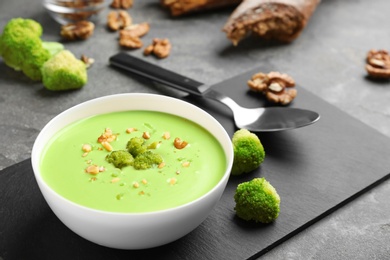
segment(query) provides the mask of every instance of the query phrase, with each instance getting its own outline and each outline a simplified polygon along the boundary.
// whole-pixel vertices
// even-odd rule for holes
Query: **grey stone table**
[[[232,10],[228,9],[173,19],[159,5],[159,0],[135,0],[135,5],[129,12],[135,23],[147,21],[151,24],[151,31],[143,39],[146,45],[155,37],[168,37],[173,45],[172,53],[167,59],[159,60],[149,57],[150,61],[203,82],[212,84],[246,71],[266,62],[282,72],[290,74],[299,84],[352,116],[377,129],[378,133],[390,137],[390,81],[374,82],[367,79],[364,68],[366,52],[371,48],[390,49],[390,2],[386,0],[367,1],[345,0],[326,0],[321,3],[301,36],[291,44],[269,44],[256,39],[246,40],[234,48],[220,30]],[[146,83],[127,77],[108,66],[108,57],[122,50],[118,45],[118,34],[106,30],[104,12],[92,37],[85,41],[65,42],[66,48],[78,55],[84,54],[96,60],[89,72],[89,83],[79,91],[55,93],[45,90],[41,83],[32,82],[9,68],[0,60],[0,170],[30,157],[31,149],[35,138],[44,125],[57,114],[70,107],[84,101],[104,95],[139,91],[153,93],[158,91]],[[261,259],[390,259],[390,181],[387,181],[265,254]],[[43,39],[49,41],[59,41],[60,26],[46,14],[40,1],[19,0],[11,1],[0,0],[0,29],[10,19],[16,17],[32,18],[43,24],[44,30]],[[142,57],[142,50],[128,51],[133,55]]]

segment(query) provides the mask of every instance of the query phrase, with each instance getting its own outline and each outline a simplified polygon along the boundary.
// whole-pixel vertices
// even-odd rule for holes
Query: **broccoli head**
[[[130,153],[134,156],[132,157],[137,157],[138,155],[143,153],[147,151],[147,147],[145,144],[145,139],[144,139],[140,137],[132,137],[128,142],[126,147],[129,152]]]
[[[256,222],[265,223],[269,223],[275,220],[279,216],[280,208],[280,198],[277,192],[273,186],[264,178],[255,178],[253,180],[239,184],[235,192],[234,199],[236,203],[235,209],[237,216],[247,221],[251,220]]]
[[[144,139],[140,137],[132,137],[128,142],[126,148],[128,150],[120,150],[112,152],[106,156],[106,160],[110,163],[114,164],[114,166],[118,168],[122,168],[130,165],[134,167],[135,169],[140,170],[151,168],[155,165],[160,164],[163,160],[162,156],[149,150],[146,144]],[[154,144],[151,149],[157,149]]]
[[[66,50],[62,50],[54,55],[54,56],[44,63],[41,69],[43,85],[50,90],[57,91],[74,89],[78,89],[84,86],[87,82],[87,74],[86,67],[85,63],[75,57],[70,51]]]
[[[259,138],[254,134],[245,129],[240,129],[233,134],[232,141],[234,153],[234,158],[233,165],[231,173],[233,175],[238,175],[249,172],[259,167],[264,160],[265,156],[265,151],[261,143]]]
[[[23,71],[23,73],[31,79],[37,81],[41,80],[42,76],[40,69],[45,62],[50,59],[53,53],[58,50],[63,49],[63,45],[59,43],[43,44],[41,37],[43,29],[39,23],[31,19],[15,18],[9,21],[4,28],[2,33],[0,36],[0,56],[2,56],[6,65],[18,71]]]
[[[152,151],[146,151],[146,152],[139,154],[136,158],[135,156],[133,167],[138,170],[147,169],[159,164],[163,161],[162,157],[159,154],[151,152]]]
[[[133,157],[128,151],[124,150],[117,150],[119,151],[114,151],[107,155],[106,157],[106,161],[113,164],[116,168],[120,168],[120,169],[126,166],[131,166],[133,163],[134,159]]]

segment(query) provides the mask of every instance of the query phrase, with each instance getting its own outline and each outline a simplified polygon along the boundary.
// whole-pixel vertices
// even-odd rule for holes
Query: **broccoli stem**
[[[50,55],[52,56],[59,52],[60,51],[64,49],[64,45],[60,43],[56,42],[44,42],[43,40],[42,45],[42,47],[48,51],[49,51]]]

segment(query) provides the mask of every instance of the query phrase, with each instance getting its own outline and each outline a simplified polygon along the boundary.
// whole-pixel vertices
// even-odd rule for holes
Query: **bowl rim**
[[[79,204],[60,195],[46,183],[41,175],[39,166],[41,155],[39,152],[40,147],[38,146],[42,139],[45,139],[45,134],[51,126],[68,114],[78,110],[86,106],[106,100],[121,98],[132,97],[157,98],[181,104],[195,110],[213,122],[218,129],[223,135],[223,139],[230,140],[230,138],[224,127],[212,116],[204,110],[186,101],[180,99],[159,94],[143,93],[123,93],[119,94],[113,94],[95,98],[85,101],[66,109],[49,120],[39,133],[34,142],[31,154],[31,162],[34,175],[40,189],[42,184],[46,191],[50,192],[52,196],[84,211],[93,212],[106,215],[123,216],[151,216],[156,214],[167,213],[189,207],[192,205],[197,203],[216,191],[221,185],[225,185],[225,187],[230,176],[230,172],[233,164],[233,146],[230,141],[228,145],[229,149],[226,151],[224,144],[221,143],[218,137],[215,137],[225,153],[226,161],[225,171],[223,175],[216,185],[214,185],[211,189],[201,196],[191,201],[184,204],[169,208],[160,210],[144,212],[122,212],[108,211],[92,208]],[[59,130],[53,132],[42,147],[44,147],[47,143]],[[87,117],[81,117],[65,124],[65,126]],[[126,111],[122,109],[114,109],[106,113]],[[207,127],[197,122],[196,123],[204,128],[208,131]],[[101,114],[101,113],[90,114],[90,116]],[[157,109],[151,109],[148,111],[158,111]],[[142,111],[147,109],[138,109]],[[194,122],[191,118],[189,120]]]

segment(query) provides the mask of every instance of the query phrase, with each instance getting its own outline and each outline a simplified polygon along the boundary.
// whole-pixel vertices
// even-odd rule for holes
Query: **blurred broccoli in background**
[[[255,178],[253,180],[239,184],[235,192],[234,199],[236,203],[235,208],[237,216],[247,221],[251,220],[256,222],[265,223],[269,223],[275,220],[279,216],[280,208],[280,198],[275,188],[264,178]]]
[[[75,89],[81,88],[83,86],[87,83],[87,76],[86,67],[85,63],[75,57],[70,51],[66,50],[62,50],[54,55],[54,56],[44,63],[41,68],[42,76],[42,80],[44,85],[47,89],[55,91]]]
[[[43,43],[40,37],[41,37],[43,30],[41,25],[36,21],[29,19],[16,18],[10,20],[6,25],[0,37],[0,53],[6,65],[16,70],[21,71],[27,76],[33,80],[37,81],[41,80],[42,77],[40,69],[44,62],[51,58],[52,54],[53,53],[64,48],[62,44],[53,42],[51,43]]]
[[[8,21],[0,35],[0,55],[6,65],[18,71],[22,71],[26,76],[35,81],[43,81],[44,86],[50,90],[63,90],[79,88],[83,86],[87,82],[86,71],[86,65],[82,66],[77,58],[70,58],[69,53],[63,54],[64,47],[61,43],[55,42],[46,42],[41,39],[43,28],[39,23],[31,19],[15,18]],[[43,64],[49,64],[43,70]],[[51,61],[54,57],[56,59]],[[61,55],[57,56],[60,52]]]
[[[259,167],[264,160],[265,156],[265,151],[259,139],[256,135],[245,129],[240,129],[235,132],[232,138],[232,141],[234,153],[234,158],[233,165],[231,173],[233,175],[238,175],[249,172]]]

